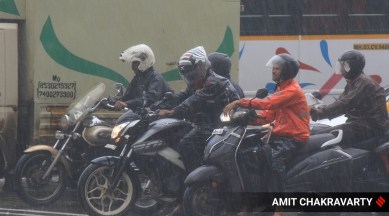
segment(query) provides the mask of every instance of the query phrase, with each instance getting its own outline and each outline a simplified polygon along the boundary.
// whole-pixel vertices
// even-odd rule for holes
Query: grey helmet
[[[226,54],[218,52],[213,52],[208,55],[208,58],[211,63],[211,67],[212,69],[215,73],[228,79],[230,79],[230,75],[231,67],[232,63],[230,57]]]

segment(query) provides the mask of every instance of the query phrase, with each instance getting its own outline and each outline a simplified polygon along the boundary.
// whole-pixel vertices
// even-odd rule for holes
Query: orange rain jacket
[[[283,137],[288,137],[304,143],[308,142],[310,131],[309,122],[310,124],[310,117],[307,102],[303,91],[297,82],[291,79],[281,82],[274,93],[263,99],[253,99],[251,102],[251,107],[261,111],[257,114],[266,118],[257,119],[252,125],[261,125],[275,121],[272,135]],[[244,98],[240,100],[240,105],[244,107],[249,107],[251,98]]]

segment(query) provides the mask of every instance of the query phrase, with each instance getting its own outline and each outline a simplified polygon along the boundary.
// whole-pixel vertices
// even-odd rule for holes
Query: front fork
[[[82,122],[78,122],[74,128],[71,134],[68,134],[65,142],[60,149],[52,162],[49,167],[46,171],[42,178],[45,179],[49,176],[52,170],[64,153],[65,150],[71,139],[75,139],[79,138],[79,134],[76,133],[77,129],[80,127],[81,123]],[[57,140],[53,147],[56,149],[57,148],[59,144],[61,139],[57,139]],[[44,165],[43,163],[42,165]]]
[[[129,162],[133,151],[131,148],[128,153],[124,158],[123,155],[121,155],[119,156],[125,159],[121,160],[120,159],[118,166],[116,166],[113,170],[111,177],[112,181],[111,181],[107,190],[108,192],[112,193],[117,186],[118,186],[119,182],[120,179],[127,166],[129,166]],[[121,152],[125,152],[125,149],[124,150]],[[127,146],[124,147],[126,148]]]
[[[47,170],[46,171],[42,177],[44,179],[46,179],[50,174],[52,170],[57,163],[60,158],[62,157],[64,150],[69,142],[70,142],[70,137],[68,137],[63,146],[58,152],[58,153],[54,158],[54,159]],[[54,148],[57,146],[60,141],[61,140],[57,140],[57,141],[54,146]],[[43,164],[42,164],[43,166],[45,165]]]

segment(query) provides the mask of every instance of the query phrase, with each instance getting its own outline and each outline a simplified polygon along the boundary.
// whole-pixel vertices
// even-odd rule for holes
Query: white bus
[[[289,53],[298,59],[300,63],[300,71],[297,79],[305,92],[319,91],[325,96],[325,100],[331,100],[341,93],[346,83],[342,76],[335,74],[338,56],[348,49],[358,49],[365,55],[366,60],[365,73],[371,76],[384,87],[389,85],[389,0],[252,0],[241,0],[240,31],[239,82],[247,95],[252,95],[259,88],[266,87],[272,93],[274,85],[271,78],[271,69],[265,67],[266,62],[274,55],[280,53]]]

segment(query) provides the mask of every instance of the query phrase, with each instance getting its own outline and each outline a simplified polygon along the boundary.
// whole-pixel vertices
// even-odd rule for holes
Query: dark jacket
[[[245,96],[243,91],[239,84],[235,82],[231,81],[230,81],[234,87],[238,94],[240,98],[244,98]]]
[[[123,97],[121,100],[127,103],[127,107],[131,109],[137,108],[143,105],[142,95],[144,90],[146,93],[147,102],[146,106],[149,106],[157,101],[161,100],[166,92],[173,92],[173,91],[168,84],[164,79],[160,73],[156,71],[151,67],[145,71],[137,74],[134,76],[125,92]]]
[[[195,91],[191,89],[186,89],[178,94],[180,104],[174,108],[175,112],[175,117],[181,118],[185,118],[195,122],[199,124],[216,125],[219,123],[219,117],[223,110],[226,105],[231,102],[240,98],[231,82],[227,79],[214,73],[210,68],[207,72],[206,79],[202,89]]]
[[[320,116],[320,119],[325,118],[333,118],[343,114],[345,114],[347,118],[347,122],[357,124],[363,126],[367,129],[382,132],[384,131],[388,124],[388,114],[386,108],[386,98],[384,89],[368,76],[364,73],[362,73],[353,80],[348,80],[343,93],[342,93],[337,101],[323,108],[323,112]]]

